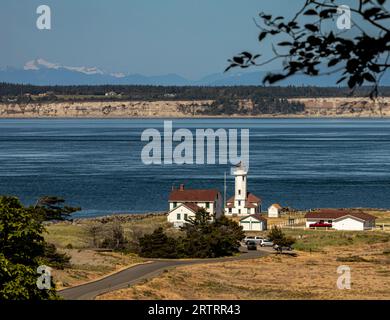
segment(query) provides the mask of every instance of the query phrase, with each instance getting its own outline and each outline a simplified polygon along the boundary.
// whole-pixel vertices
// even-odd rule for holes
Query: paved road
[[[178,260],[152,260],[151,262],[134,266],[99,280],[82,285],[59,291],[59,293],[64,299],[73,300],[90,300],[101,294],[120,289],[122,289],[135,284],[140,281],[160,274],[163,270],[174,267],[184,265],[189,265],[203,263],[210,263],[249,259],[260,257],[269,254],[269,250],[265,249],[260,249],[262,250],[244,252],[238,256],[224,258],[210,259]]]

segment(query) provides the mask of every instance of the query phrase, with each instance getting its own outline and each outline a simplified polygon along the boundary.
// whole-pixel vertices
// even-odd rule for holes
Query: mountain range
[[[96,67],[83,67],[65,66],[57,63],[53,63],[41,58],[33,60],[27,62],[23,68],[14,68],[8,67],[4,69],[0,69],[0,82],[19,83],[37,85],[101,85],[105,84],[120,85],[150,85],[173,86],[230,86],[261,85],[263,77],[268,73],[264,71],[215,73],[206,76],[198,80],[189,80],[175,73],[155,76],[147,76],[140,74],[110,73],[102,70]],[[278,85],[286,86],[290,85],[311,86],[335,86],[336,81],[340,78],[340,74],[334,74],[330,76],[311,77],[303,75],[299,75],[282,81]],[[381,85],[390,85],[389,77],[381,81]]]

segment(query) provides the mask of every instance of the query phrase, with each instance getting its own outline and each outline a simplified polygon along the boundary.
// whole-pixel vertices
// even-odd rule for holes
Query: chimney
[[[174,191],[175,189],[175,185],[173,183],[172,188],[171,190]]]
[[[180,184],[180,186],[179,190],[182,191],[184,190],[184,184]]]

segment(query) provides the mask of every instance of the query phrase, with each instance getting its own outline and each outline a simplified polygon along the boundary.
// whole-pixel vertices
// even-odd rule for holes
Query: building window
[[[179,212],[177,215],[177,220],[181,220],[181,214]]]
[[[232,208],[229,208],[229,213],[232,213]]]
[[[245,177],[243,175],[242,179],[243,183],[245,181]]]
[[[173,208],[176,208],[177,206],[177,202],[173,202]]]
[[[241,195],[241,190],[238,190],[238,194]]]
[[[241,201],[238,201],[238,206],[242,205],[241,204]]]
[[[185,221],[188,220],[188,214],[184,214],[184,219]]]
[[[238,214],[241,214],[241,209],[238,209]]]
[[[208,202],[206,202],[206,208],[210,208],[210,203]]]

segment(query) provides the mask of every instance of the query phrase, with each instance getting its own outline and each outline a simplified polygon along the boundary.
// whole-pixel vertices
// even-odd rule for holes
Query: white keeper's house
[[[316,211],[310,212],[305,215],[306,221],[306,227],[314,226],[317,224],[330,224],[333,229],[340,230],[358,231],[363,230],[369,230],[375,228],[375,217],[362,211],[343,209],[322,209]]]
[[[182,183],[178,189],[172,188],[168,201],[169,203],[168,222],[172,223],[176,227],[182,227],[189,217],[194,217],[196,212],[201,208],[203,208],[210,213],[212,219],[220,217],[223,212],[222,205],[223,201],[220,192],[216,189],[185,189]]]
[[[234,168],[233,173],[235,177],[235,192],[234,196],[228,199],[226,203],[225,210],[225,216],[247,216],[252,214],[256,214],[261,212],[261,199],[251,193],[247,191],[247,176],[248,172],[241,162]]]

